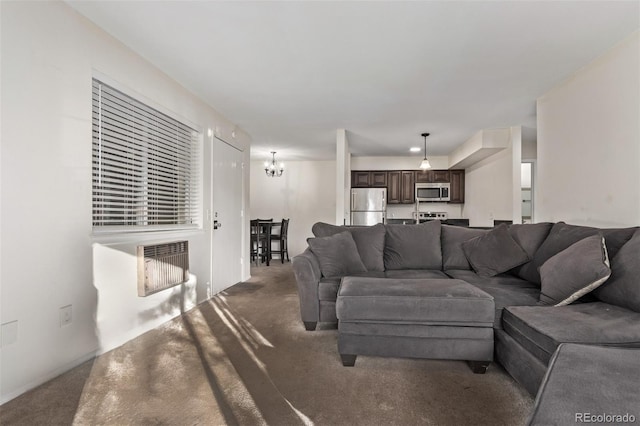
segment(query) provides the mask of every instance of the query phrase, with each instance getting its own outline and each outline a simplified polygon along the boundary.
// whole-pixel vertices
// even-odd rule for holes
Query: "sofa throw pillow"
[[[612,275],[604,237],[598,234],[583,239],[575,243],[568,248],[553,256],[544,263],[540,269],[541,283],[540,301],[546,305],[564,306],[569,304],[603,284],[603,283]]]
[[[384,264],[383,260],[385,240],[385,227],[382,223],[371,226],[338,226],[321,222],[313,224],[312,231],[315,237],[324,237],[347,231],[351,233],[356,245],[362,261],[368,271],[384,271]]]
[[[430,221],[421,224],[407,225],[386,225],[386,236],[384,254],[384,264],[386,270],[409,269],[421,269],[442,270],[441,231],[441,221]]]
[[[321,272],[324,277],[340,277],[365,272],[367,271],[360,257],[354,240],[351,233],[345,231],[331,236],[311,238],[307,240],[310,249],[318,259],[320,266]]]
[[[640,231],[636,231],[632,238],[621,248],[615,256],[611,258],[611,277],[603,284],[594,290],[594,294],[600,301],[630,309],[636,312],[640,312],[640,264],[639,260],[640,252]]]
[[[539,269],[548,259],[577,242],[589,236],[601,234],[604,235],[609,257],[613,259],[618,251],[632,236],[637,228],[622,228],[600,229],[591,227],[567,224],[563,222],[558,222],[553,225],[548,236],[536,252],[531,263],[523,266],[519,274],[523,278],[529,281],[540,283],[540,278]]]
[[[509,233],[507,224],[502,224],[485,234],[462,243],[462,248],[469,262],[478,275],[486,277],[491,277],[528,262],[530,259],[526,252],[518,244]]]
[[[447,271],[454,270],[471,270],[472,268],[462,248],[462,243],[476,237],[486,234],[488,231],[484,229],[477,229],[448,225],[442,225],[442,238],[441,238],[443,262],[443,270]]]

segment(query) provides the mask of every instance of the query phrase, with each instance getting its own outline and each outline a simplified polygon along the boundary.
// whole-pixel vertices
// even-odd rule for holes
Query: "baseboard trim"
[[[55,378],[80,365],[96,357],[98,353],[98,348],[44,375],[39,377],[25,385],[7,394],[0,395],[0,406],[37,387]]]

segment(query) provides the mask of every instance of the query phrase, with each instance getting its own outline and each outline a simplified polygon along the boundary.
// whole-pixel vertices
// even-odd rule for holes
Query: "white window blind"
[[[199,132],[143,103],[93,78],[92,102],[93,156],[93,231],[139,231],[198,227],[199,193]]]

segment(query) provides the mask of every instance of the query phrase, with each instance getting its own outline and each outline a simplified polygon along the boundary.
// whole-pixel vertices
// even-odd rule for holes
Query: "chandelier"
[[[265,164],[265,172],[268,177],[279,177],[283,175],[284,169],[284,164],[282,163],[277,164],[275,158],[276,152],[272,151],[272,158],[271,162],[265,161],[264,166]]]

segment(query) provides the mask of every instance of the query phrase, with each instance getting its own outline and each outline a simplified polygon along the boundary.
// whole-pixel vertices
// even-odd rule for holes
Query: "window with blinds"
[[[192,228],[198,226],[199,196],[199,132],[169,116],[93,78],[92,102],[93,160],[93,231],[139,231]]]

